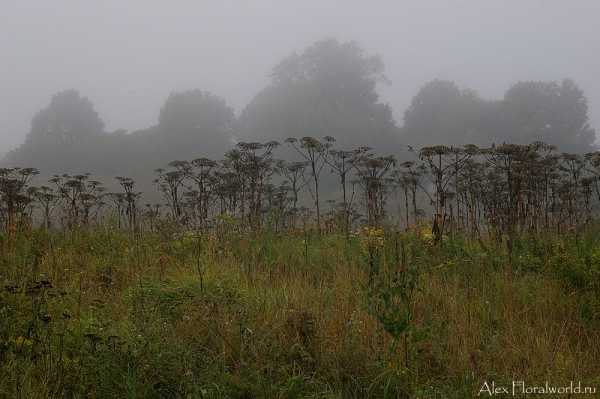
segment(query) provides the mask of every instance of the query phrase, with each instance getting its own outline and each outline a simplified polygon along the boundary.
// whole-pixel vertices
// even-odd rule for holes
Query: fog
[[[389,103],[400,126],[404,111],[421,86],[435,78],[453,80],[458,86],[475,89],[486,99],[500,98],[511,85],[521,80],[539,80],[550,81],[571,78],[584,90],[589,102],[591,128],[600,128],[600,42],[597,25],[600,1],[505,0],[500,2],[463,1],[293,1],[118,1],[86,1],[66,0],[38,1],[0,0],[0,152],[4,153],[20,145],[29,131],[31,119],[38,110],[47,106],[53,93],[73,88],[92,101],[109,131],[124,129],[130,131],[150,127],[158,122],[159,110],[170,92],[198,88],[222,97],[239,114],[255,94],[270,83],[269,74],[274,65],[293,52],[300,53],[315,41],[327,37],[337,37],[340,41],[357,40],[368,54],[379,54],[386,65],[386,73],[393,85],[379,88],[380,100]]]

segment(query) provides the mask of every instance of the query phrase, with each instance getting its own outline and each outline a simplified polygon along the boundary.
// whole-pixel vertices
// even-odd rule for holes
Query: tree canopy
[[[275,65],[270,74],[271,82],[249,102],[238,118],[223,98],[198,89],[170,93],[160,110],[157,125],[130,133],[120,129],[112,133],[104,132],[105,125],[91,101],[72,88],[53,95],[47,107],[34,114],[26,141],[3,160],[3,166],[35,167],[43,173],[77,173],[86,172],[147,177],[174,160],[189,161],[204,157],[218,160],[234,147],[234,141],[252,143],[287,143],[276,150],[276,156],[290,162],[302,160],[285,139],[334,138],[333,151],[353,151],[359,148],[371,148],[375,153],[406,158],[406,147],[477,145],[481,147],[504,143],[525,144],[540,140],[555,145],[561,151],[583,154],[596,150],[595,132],[588,123],[588,102],[583,91],[573,80],[565,79],[560,82],[522,81],[510,87],[500,100],[483,100],[475,90],[459,87],[450,80],[435,79],[422,86],[404,113],[402,128],[398,128],[390,106],[379,101],[378,85],[390,85],[380,55],[367,55],[356,41],[341,42],[333,37],[315,42],[300,54],[294,52]]]
[[[44,171],[50,169],[55,173],[63,173],[76,164],[74,160],[80,157],[84,160],[91,160],[90,155],[97,147],[92,144],[95,140],[100,140],[104,135],[104,123],[90,100],[81,96],[77,90],[71,89],[53,95],[48,106],[35,114],[31,122],[31,129],[22,145],[8,154],[5,163],[15,165],[34,167]]]
[[[595,150],[595,131],[589,127],[587,112],[588,104],[582,90],[571,79],[564,79],[560,84],[556,82],[526,81],[519,82],[510,87],[501,100],[484,100],[473,90],[465,88],[461,91],[453,81],[436,79],[424,85],[413,98],[410,106],[404,113],[403,137],[409,145],[418,146],[475,144],[481,146],[506,143],[525,144],[540,140],[556,146],[562,151],[578,153],[583,153]]]
[[[28,138],[48,137],[59,140],[68,141],[103,132],[105,125],[95,109],[93,104],[86,97],[82,97],[77,90],[72,89],[60,92],[52,96],[50,103],[46,108],[41,110],[33,117]]]
[[[351,103],[371,105],[378,101],[378,96],[376,89],[376,83],[392,84],[384,73],[385,67],[380,55],[365,56],[364,51],[356,41],[341,43],[336,38],[329,38],[316,42],[304,51],[299,57],[295,52],[285,58],[273,68],[271,75],[274,84],[285,82],[314,85],[324,98],[336,101],[341,100]]]
[[[341,147],[354,147],[365,145],[383,149],[397,138],[397,129],[390,105],[378,103],[377,84],[391,84],[384,73],[384,65],[379,55],[365,56],[363,50],[356,41],[341,43],[336,39],[329,38],[314,43],[300,55],[293,53],[275,66],[271,74],[272,81],[269,86],[257,94],[244,110],[239,118],[243,141],[262,141],[276,140],[283,141],[288,137],[298,137],[311,136],[315,137],[334,136]]]
[[[156,150],[168,161],[175,159],[192,159],[202,156],[214,156],[215,152],[223,154],[233,146],[231,140],[235,132],[236,120],[233,108],[229,107],[223,99],[208,92],[204,92],[198,89],[181,92],[172,92],[166,100],[164,106],[160,109],[159,122],[156,131],[160,145]]]
[[[560,82],[522,81],[515,84],[508,89],[503,100],[498,104],[496,126],[503,129],[495,134],[504,141],[519,144],[538,140],[557,146],[561,151],[580,153],[588,152],[595,149],[595,130],[590,127],[588,121],[588,102],[581,88],[570,79],[565,79]]]
[[[488,145],[492,143],[486,143],[483,123],[488,107],[485,101],[481,99],[476,91],[466,88],[461,91],[453,81],[436,79],[421,87],[420,91],[413,97],[411,104],[404,114],[403,135],[407,145],[415,146],[436,145],[461,145],[471,143],[479,145]]]

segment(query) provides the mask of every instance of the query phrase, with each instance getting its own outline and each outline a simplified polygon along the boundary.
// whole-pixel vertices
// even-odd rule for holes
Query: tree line
[[[271,84],[255,96],[238,118],[222,98],[198,89],[170,94],[160,112],[158,125],[141,131],[108,133],[92,103],[73,89],[55,94],[48,106],[34,115],[26,142],[8,155],[0,174],[0,210],[3,228],[10,232],[17,221],[32,219],[34,207],[42,226],[66,228],[88,226],[101,215],[115,214],[120,226],[152,229],[166,219],[179,228],[208,229],[224,218],[247,228],[259,228],[266,223],[280,229],[311,225],[320,230],[348,231],[365,225],[378,226],[393,215],[408,228],[429,222],[436,244],[446,234],[464,233],[476,237],[501,237],[528,232],[536,234],[580,225],[590,220],[597,180],[599,160],[593,132],[587,121],[587,100],[575,82],[519,82],[509,89],[502,100],[486,101],[469,89],[460,90],[452,81],[435,80],[423,86],[405,113],[403,127],[397,127],[388,104],[378,103],[377,84],[389,84],[380,56],[367,56],[356,42],[340,43],[335,38],[316,42],[300,55],[294,53],[274,66]],[[141,187],[147,193],[150,180],[163,199],[140,207]],[[56,173],[46,184],[31,187],[29,182],[41,172]],[[121,191],[108,189],[98,180],[115,175]]]
[[[104,123],[90,100],[71,89],[53,95],[49,105],[35,114],[25,142],[7,155],[3,166],[34,167],[46,173],[78,173],[84,171],[99,175],[126,175],[142,180],[152,178],[151,171],[176,159],[192,159],[226,153],[238,142],[283,142],[289,137],[335,137],[341,148],[371,147],[377,152],[406,156],[408,146],[456,145],[473,144],[482,147],[503,143],[526,144],[535,141],[544,141],[568,152],[581,154],[596,150],[594,130],[588,125],[588,105],[582,89],[569,79],[558,82],[523,81],[511,86],[502,100],[484,100],[472,89],[460,89],[451,81],[436,79],[424,85],[414,97],[399,127],[388,104],[380,103],[376,85],[390,85],[382,59],[377,55],[367,55],[356,41],[341,43],[334,37],[315,42],[299,55],[294,53],[280,61],[271,72],[271,83],[256,95],[238,117],[222,98],[198,89],[171,93],[160,110],[158,125],[129,133],[123,130],[107,133]],[[278,150],[282,158],[296,157],[297,153],[287,145]]]

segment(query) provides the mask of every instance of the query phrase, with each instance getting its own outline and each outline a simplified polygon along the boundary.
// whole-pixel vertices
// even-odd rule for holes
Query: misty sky
[[[48,106],[52,94],[72,87],[92,101],[109,131],[122,128],[130,131],[153,126],[158,120],[159,110],[170,92],[198,88],[222,97],[239,114],[256,93],[270,83],[268,75],[274,65],[294,51],[300,54],[315,41],[332,36],[343,42],[354,39],[362,45],[366,55],[379,54],[384,61],[392,86],[379,88],[380,100],[390,104],[400,125],[404,111],[422,85],[436,78],[452,80],[459,86],[475,89],[486,99],[501,98],[509,86],[520,80],[559,80],[570,77],[584,90],[589,102],[590,125],[600,132],[600,0],[411,1],[249,0],[180,1],[176,0],[0,0],[0,152],[5,152],[21,144],[29,131],[31,119],[37,111]]]

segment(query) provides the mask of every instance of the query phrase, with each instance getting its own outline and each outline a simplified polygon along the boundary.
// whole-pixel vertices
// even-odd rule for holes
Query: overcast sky
[[[390,104],[400,125],[404,111],[422,85],[436,78],[453,80],[458,86],[475,89],[486,99],[500,98],[511,85],[521,80],[552,81],[570,77],[584,90],[589,102],[590,125],[600,132],[600,0],[403,1],[303,0],[180,1],[176,0],[0,0],[0,153],[21,145],[29,130],[31,119],[37,111],[49,104],[52,94],[72,87],[92,101],[110,132],[121,128],[131,131],[152,126],[158,122],[159,110],[170,92],[198,88],[222,97],[239,114],[256,93],[270,83],[268,76],[273,66],[294,51],[300,53],[317,40],[332,36],[343,42],[354,39],[362,45],[366,55],[380,54],[393,85],[379,88],[380,100]]]

